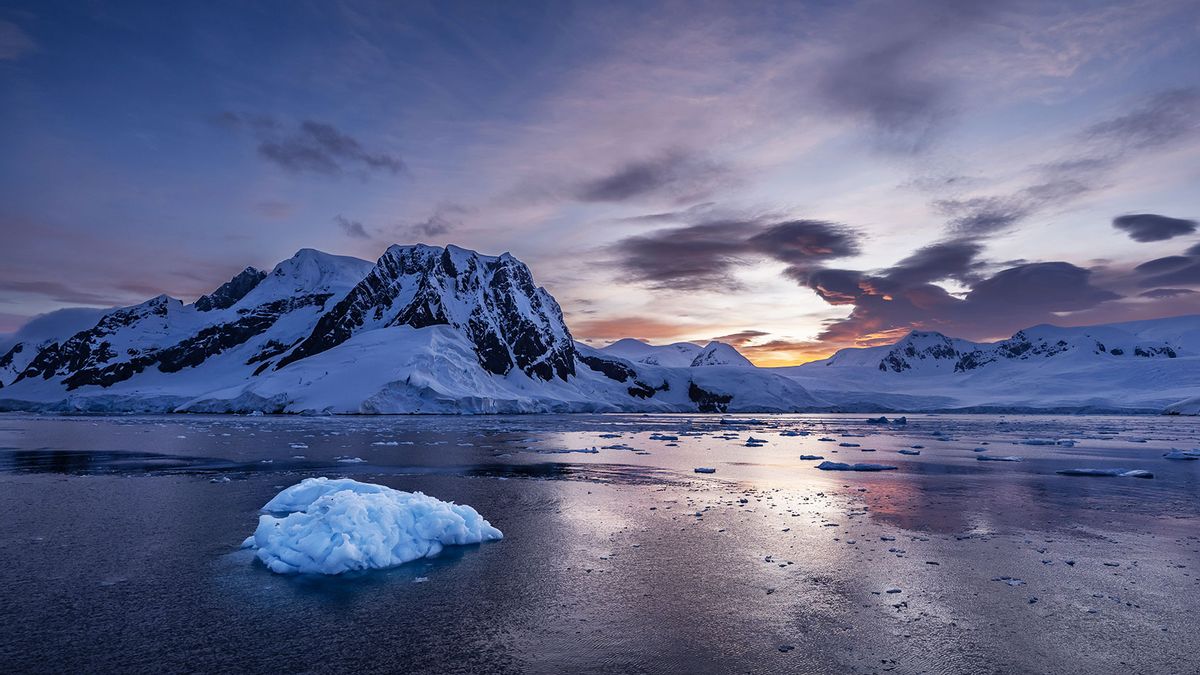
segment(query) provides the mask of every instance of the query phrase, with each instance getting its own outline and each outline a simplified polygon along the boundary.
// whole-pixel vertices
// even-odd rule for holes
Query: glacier
[[[264,506],[255,532],[243,542],[243,547],[253,549],[257,558],[272,571],[281,574],[316,574],[335,575],[354,571],[389,568],[422,558],[436,556],[445,546],[473,544],[502,539],[504,535],[470,506],[445,502],[418,492],[410,493],[352,479],[308,478],[280,492]]]

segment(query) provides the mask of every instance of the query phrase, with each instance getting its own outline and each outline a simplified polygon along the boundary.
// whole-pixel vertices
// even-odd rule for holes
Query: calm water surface
[[[1200,446],[1200,420],[1162,417],[909,416],[907,425],[867,424],[865,415],[737,417],[663,415],[343,418],[255,417],[50,417],[0,415],[0,507],[5,515],[0,572],[0,672],[344,671],[395,672],[1200,673],[1200,641],[1195,608],[1200,589],[1200,462],[1164,460],[1167,448]],[[237,546],[255,527],[258,509],[279,490],[309,476],[347,476],[472,505],[507,535],[500,543],[449,549],[438,558],[347,578],[286,577],[272,574]],[[898,466],[887,473],[823,472],[801,454]],[[1149,469],[1154,479],[1065,477],[1054,471],[1076,467]],[[980,454],[1020,456],[1021,462],[978,462]],[[1031,439],[1070,440],[1075,444],[1030,445]],[[921,444],[919,457],[896,451]]]

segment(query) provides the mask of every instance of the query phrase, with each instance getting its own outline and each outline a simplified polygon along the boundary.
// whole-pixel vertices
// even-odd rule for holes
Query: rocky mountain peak
[[[528,375],[546,380],[556,377],[564,379],[574,374],[574,345],[556,301],[543,289],[535,285],[529,268],[511,255],[487,256],[454,246],[438,247],[420,244],[409,246],[394,245],[388,248],[373,268],[346,296],[321,318],[311,335],[280,361],[278,368],[341,344],[363,330],[403,325],[419,328],[435,325],[449,325],[461,331],[472,341],[481,366],[493,374],[506,375],[515,367]]]

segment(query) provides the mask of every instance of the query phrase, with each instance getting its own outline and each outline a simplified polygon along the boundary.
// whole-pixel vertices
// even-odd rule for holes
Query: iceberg
[[[815,468],[828,471],[862,471],[866,472],[894,470],[898,467],[888,465],[868,463],[856,463],[852,464],[828,461],[824,461]]]
[[[1073,469],[1065,469],[1056,471],[1057,474],[1069,476],[1119,477],[1150,478],[1155,477],[1151,471],[1137,469],[1131,470],[1120,468],[1109,469],[1087,468],[1075,468]]]
[[[438,555],[446,545],[462,545],[502,539],[504,535],[471,507],[442,501],[419,492],[404,492],[380,485],[360,482],[350,479],[330,479],[322,477],[307,479],[282,491],[263,507],[256,532],[243,543],[244,547],[256,550],[256,555],[271,571],[283,574],[310,573],[334,575],[352,571],[393,567],[413,560]]]

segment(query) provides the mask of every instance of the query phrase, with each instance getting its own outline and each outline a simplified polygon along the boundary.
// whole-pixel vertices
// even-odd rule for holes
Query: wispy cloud
[[[306,120],[290,131],[286,131],[284,125],[270,116],[248,115],[227,111],[220,114],[215,121],[225,127],[235,129],[245,128],[250,130],[258,141],[257,150],[261,157],[292,173],[312,173],[328,175],[338,175],[355,170],[365,173],[385,173],[394,175],[405,171],[406,165],[399,156],[388,152],[368,150],[360,141],[328,123]]]

